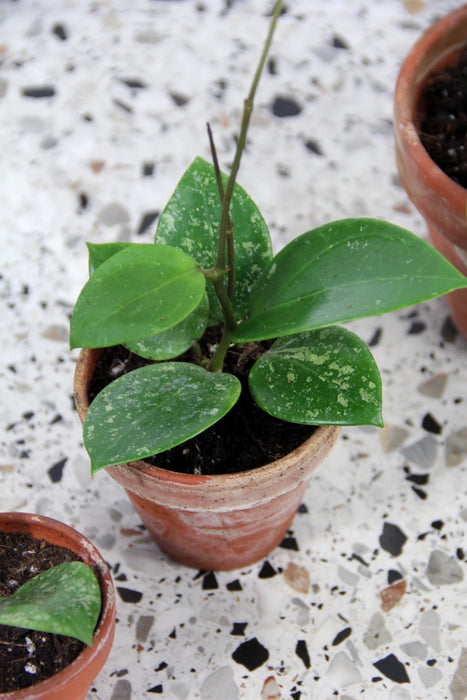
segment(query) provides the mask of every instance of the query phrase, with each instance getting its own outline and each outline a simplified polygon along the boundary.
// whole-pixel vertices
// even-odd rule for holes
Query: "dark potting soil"
[[[432,159],[449,177],[463,187],[467,189],[467,51],[465,51],[458,63],[433,73],[420,96],[417,107],[417,113],[419,117],[419,130],[420,138],[425,148]]]
[[[0,624],[0,694],[28,687],[53,675],[71,663],[81,652],[85,646],[82,642],[66,636],[39,632]],[[79,560],[78,555],[68,549],[39,540],[23,533],[6,533],[0,531],[0,597],[10,595],[21,585],[35,575],[61,563]]]
[[[310,426],[283,421],[267,414],[256,405],[248,390],[248,374],[256,359],[271,346],[272,340],[231,347],[226,356],[224,370],[238,377],[242,385],[242,391],[239,399],[232,409],[219,421],[201,434],[167,451],[143,460],[156,466],[178,472],[196,474],[219,474],[234,473],[259,467],[286,455],[304,442],[315,429]],[[114,346],[105,350],[96,368],[89,394],[90,401],[108,384],[119,376],[151,362],[133,354],[122,346]],[[214,327],[208,329],[200,343],[202,356],[211,357],[213,345],[220,341],[220,328]],[[189,351],[176,360],[188,362],[198,362],[193,353]]]

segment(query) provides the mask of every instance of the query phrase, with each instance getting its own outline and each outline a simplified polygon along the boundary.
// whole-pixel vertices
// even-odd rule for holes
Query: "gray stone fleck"
[[[449,687],[452,695],[452,700],[464,700],[467,696],[467,648],[463,648],[453,679]]]
[[[111,227],[120,224],[127,223],[130,219],[129,213],[122,205],[117,202],[113,202],[104,206],[98,213],[98,219],[100,223]]]
[[[349,585],[354,586],[357,584],[360,579],[358,575],[352,572],[339,564],[337,571],[339,576],[343,582]]]
[[[394,687],[389,691],[388,700],[412,700],[412,697],[409,691],[404,688]]]
[[[331,679],[336,686],[344,688],[355,683],[358,683],[361,679],[361,674],[354,663],[345,652],[341,651],[336,654],[332,659],[326,672],[326,676]]]
[[[446,438],[445,451],[446,467],[454,467],[459,465],[467,456],[467,427],[466,427],[452,433]]]
[[[24,130],[29,132],[38,134],[44,131],[47,125],[46,121],[40,118],[27,115],[22,117],[18,120],[20,128],[24,129]]]
[[[432,398],[441,398],[444,392],[446,386],[447,380],[447,375],[444,373],[439,373],[428,380],[419,385],[418,388],[419,393],[428,396]]]
[[[116,540],[115,536],[111,533],[106,533],[104,534],[98,538],[98,544],[100,548],[109,550],[113,548],[115,544]]]
[[[200,691],[200,696],[201,700],[218,700],[219,697],[225,700],[238,700],[239,696],[239,690],[233,679],[233,669],[228,666],[222,666],[204,679]]]
[[[383,645],[388,644],[392,641],[392,637],[385,626],[385,619],[380,612],[376,612],[371,619],[368,627],[363,637],[364,645],[370,650],[374,650]]]
[[[134,570],[145,574],[149,576],[157,576],[160,571],[160,562],[157,556],[154,548],[144,547],[132,547],[122,551],[123,558],[127,566]]]
[[[442,679],[442,674],[440,670],[436,668],[426,666],[422,666],[417,669],[419,677],[426,688],[431,688]]]
[[[0,79],[0,98],[2,97],[6,94],[8,86],[8,82],[4,79]]]
[[[154,622],[154,615],[141,615],[138,620],[136,626],[136,631],[135,635],[137,641],[141,643],[145,643],[147,639],[150,630]]]
[[[460,513],[460,517],[465,521],[467,521],[467,508],[464,508]]]
[[[423,640],[437,652],[441,652],[440,633],[440,616],[435,610],[428,610],[422,614],[419,625],[419,633]]]
[[[46,137],[42,140],[40,145],[43,150],[49,150],[53,148],[57,145],[58,141],[57,139],[51,136],[47,136],[49,137]]]
[[[418,659],[423,662],[427,657],[427,650],[424,644],[419,641],[416,641],[407,643],[401,645],[400,649],[409,656]]]
[[[407,447],[402,449],[401,452],[408,460],[420,467],[426,469],[432,467],[436,460],[438,448],[438,442],[431,436],[427,436]]]
[[[441,550],[435,550],[431,552],[427,568],[425,574],[430,581],[434,586],[459,583],[463,581],[464,575],[458,561]]]
[[[175,682],[171,684],[170,689],[173,698],[177,700],[185,700],[188,698],[190,691],[190,687],[187,683],[179,682]]]
[[[147,31],[142,31],[135,35],[135,39],[138,43],[149,44],[154,44],[159,43],[162,39],[162,35],[151,30],[145,30]]]
[[[131,700],[132,690],[131,683],[126,679],[119,679],[115,685],[110,700]]]
[[[388,425],[381,430],[379,435],[381,444],[384,452],[386,453],[390,453],[398,450],[405,441],[409,435],[409,431],[401,426],[392,425]]]
[[[44,329],[41,333],[42,337],[50,340],[62,342],[68,342],[69,333],[68,329],[64,326],[56,324],[51,324]]]

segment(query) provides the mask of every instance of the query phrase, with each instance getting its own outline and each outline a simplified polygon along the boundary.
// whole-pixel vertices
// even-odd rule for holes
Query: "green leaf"
[[[328,224],[306,233],[289,243],[273,260],[253,291],[251,297],[248,318],[233,331],[232,340],[242,342],[271,338],[391,311],[415,304],[467,285],[467,279],[426,242],[402,228],[375,219],[349,219]]]
[[[85,445],[91,459],[92,474],[102,468],[144,458],[162,452],[183,442],[205,430],[223,417],[237,401],[241,388],[239,380],[232,375],[225,373],[210,373],[196,365],[179,362],[167,362],[145,366],[133,371],[119,378],[102,390],[92,403],[87,413],[83,428]]]
[[[11,595],[0,599],[0,624],[14,626],[43,632],[64,635],[75,638],[92,646],[92,638],[101,608],[101,597],[99,584],[95,575],[91,568],[83,562],[67,562],[42,572],[26,582]]]
[[[179,356],[188,349],[193,341],[200,339],[206,329],[209,315],[209,304],[207,294],[205,294],[197,308],[185,319],[173,327],[161,333],[129,343],[124,344],[131,351],[143,357],[154,360],[166,360]]]
[[[88,249],[89,257],[89,276],[91,276],[100,265],[115,254],[129,247],[138,247],[142,244],[126,242],[118,242],[99,244],[95,244],[91,242],[87,242],[86,245]]]
[[[167,330],[186,318],[199,304],[205,292],[205,278],[192,259],[181,251],[167,246],[155,244],[139,244],[124,249],[113,255],[98,267],[84,287],[76,303],[71,320],[70,347],[103,347],[129,342]]]
[[[249,375],[250,390],[254,399],[263,410],[278,418],[292,422],[314,425],[361,425],[368,424],[382,426],[381,406],[382,400],[381,379],[375,362],[368,348],[360,338],[344,328],[333,326],[327,328],[306,332],[278,339],[267,353],[257,360]]]
[[[206,269],[213,267],[216,261],[218,236],[221,207],[213,166],[201,158],[196,158],[182,177],[159,220],[156,233],[156,241],[180,248],[197,261],[200,266]],[[234,189],[230,212],[234,227],[236,287],[232,302],[236,319],[242,318],[247,312],[249,295],[259,276],[272,258],[272,250],[269,232],[261,214],[252,199],[237,183]],[[210,284],[208,290],[211,312],[210,325],[217,323],[222,319],[221,309]],[[224,184],[227,180],[227,175],[223,174]]]

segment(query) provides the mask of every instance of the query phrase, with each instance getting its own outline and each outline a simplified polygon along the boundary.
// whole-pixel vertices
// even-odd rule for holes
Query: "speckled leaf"
[[[156,241],[180,248],[197,261],[199,265],[205,268],[211,268],[216,262],[219,225],[221,206],[213,166],[201,158],[196,158],[182,177],[159,220],[156,235]],[[263,270],[272,258],[272,249],[268,229],[258,208],[246,192],[236,183],[230,211],[234,226],[236,286],[233,301],[235,318],[242,318],[247,312],[249,294]],[[211,286],[207,285],[211,310],[210,325],[219,322],[222,318],[220,307]],[[223,175],[225,183],[227,176]]]
[[[201,302],[198,306],[188,317],[172,328],[156,335],[129,343],[124,344],[131,351],[143,357],[155,360],[167,360],[178,356],[187,350],[193,341],[201,338],[207,326],[209,314],[209,304],[207,294],[205,294]]]
[[[232,375],[225,373],[210,373],[196,365],[179,362],[167,362],[142,367],[121,377],[107,386],[92,403],[87,413],[84,425],[84,442],[90,456],[92,473],[105,467],[147,457],[164,451],[202,432],[222,418],[237,401],[241,388],[239,380]]]
[[[91,568],[83,562],[67,562],[40,573],[25,583],[10,596],[0,599],[0,624],[7,625],[73,637],[91,646],[93,633],[96,626],[101,607],[101,597],[99,584],[95,575]]]
[[[251,296],[248,319],[237,327],[232,336],[233,340],[243,342],[276,337],[399,309],[467,285],[467,279],[426,242],[408,231],[388,223],[371,219],[347,219],[328,224],[299,236],[280,251],[258,283]]]
[[[126,242],[116,242],[100,244],[96,244],[91,242],[87,242],[86,245],[88,249],[89,257],[89,275],[91,276],[99,266],[112,256],[128,247],[138,247],[142,244]]]
[[[113,255],[97,268],[84,287],[76,303],[71,320],[70,347],[104,347],[136,340],[167,330],[186,318],[200,303],[205,291],[205,278],[192,259],[183,252],[172,247],[154,244],[141,244],[129,247]]]
[[[302,333],[278,339],[269,352],[263,355],[254,365],[249,376],[250,390],[257,404],[268,413],[284,420],[305,424],[358,425],[369,424],[382,426],[381,409],[381,379],[375,362],[369,350],[360,338],[344,328],[333,326],[326,328]]]

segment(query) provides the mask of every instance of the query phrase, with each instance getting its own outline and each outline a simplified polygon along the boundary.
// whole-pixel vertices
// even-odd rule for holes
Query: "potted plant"
[[[426,221],[431,243],[465,275],[467,271],[467,230],[466,215],[467,195],[465,169],[463,179],[455,176],[457,164],[453,170],[449,170],[449,159],[461,160],[465,165],[465,142],[466,124],[465,105],[466,83],[465,73],[460,88],[454,72],[460,60],[465,59],[467,47],[467,4],[435,22],[416,42],[402,64],[396,84],[394,100],[394,121],[397,164],[401,181],[409,197]],[[467,291],[463,289],[449,294],[448,299],[453,320],[462,334],[467,340]],[[440,120],[442,129],[430,124],[427,119],[435,116],[426,91],[435,79],[441,84],[441,90],[449,99],[448,110],[439,95],[435,97],[436,108],[445,111]],[[453,140],[456,130],[463,140],[457,152]]]
[[[0,518],[0,531],[2,546],[0,561],[0,638],[2,642],[2,653],[0,698],[15,700],[84,700],[89,686],[103,667],[112,646],[115,626],[115,599],[112,579],[106,564],[92,543],[71,527],[48,517],[24,513],[1,513]],[[63,664],[57,657],[62,656],[74,659],[56,673]],[[49,659],[53,657],[50,672],[54,674],[49,676]]]
[[[328,453],[342,425],[381,424],[381,378],[368,348],[355,334],[334,324],[397,309],[467,285],[467,280],[425,242],[401,228],[373,219],[342,220],[305,232],[273,257],[267,227],[255,204],[236,181],[256,88],[280,11],[280,1],[275,6],[269,32],[244,108],[237,150],[229,178],[220,171],[210,130],[213,166],[198,157],[186,171],[159,220],[154,244],[113,243],[101,245],[89,244],[90,276],[77,301],[71,319],[70,346],[82,348],[75,374],[75,397],[93,473],[103,468],[125,488],[138,513],[159,546],[177,560],[200,569],[233,569],[259,560],[281,541],[300,503],[311,471]],[[257,436],[263,444],[291,429],[300,436],[293,449],[253,466],[241,453],[246,434],[255,433],[258,412],[273,422],[268,437]],[[209,473],[213,453],[226,444],[226,454],[221,454],[219,473]],[[109,378],[122,375],[102,388],[98,385],[110,354]],[[238,459],[234,473],[226,473],[225,462],[232,456]],[[210,444],[209,455],[201,445]]]

